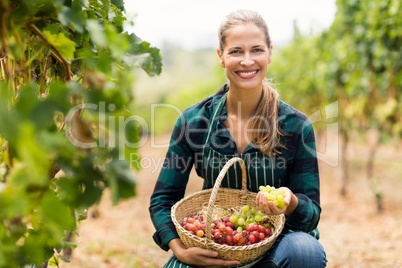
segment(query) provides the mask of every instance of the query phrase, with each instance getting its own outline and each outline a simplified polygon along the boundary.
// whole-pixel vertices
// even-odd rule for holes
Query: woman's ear
[[[268,62],[268,64],[270,64],[272,60],[272,55],[273,45],[271,45],[269,49]]]
[[[224,68],[225,68],[224,60],[223,59],[223,55],[221,53],[220,49],[217,49],[217,53],[219,57],[220,61],[220,65]]]

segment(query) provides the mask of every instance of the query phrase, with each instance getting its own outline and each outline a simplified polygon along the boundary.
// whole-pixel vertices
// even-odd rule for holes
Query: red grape
[[[226,243],[231,244],[233,240],[232,236],[229,235],[228,234],[225,238]]]
[[[253,230],[254,231],[258,231],[259,227],[259,225],[258,224],[254,224],[253,227],[252,231]]]
[[[225,232],[226,234],[231,235],[233,233],[233,229],[230,227],[226,227]]]
[[[226,226],[229,227],[231,227],[233,229],[234,228],[234,224],[233,223],[229,221],[230,222],[226,222]]]
[[[256,239],[256,237],[252,234],[251,233],[248,237],[249,242],[254,243],[255,243]]]
[[[266,237],[269,237],[271,234],[271,230],[268,228],[267,227],[265,233]]]
[[[190,223],[188,224],[187,225],[188,230],[195,232],[197,228],[196,227],[194,224]]]
[[[218,230],[214,233],[214,237],[217,239],[221,238],[222,236],[221,232]]]
[[[234,235],[232,241],[235,245],[236,244],[238,243],[240,238],[241,238],[241,235],[237,233],[237,234]]]
[[[264,240],[265,238],[265,234],[263,233],[259,233],[259,237],[258,237],[260,241]]]
[[[196,233],[198,237],[203,237],[204,235],[204,231],[200,230],[196,230],[198,231]]]
[[[238,244],[240,246],[245,245],[247,241],[248,240],[244,237],[240,237]]]

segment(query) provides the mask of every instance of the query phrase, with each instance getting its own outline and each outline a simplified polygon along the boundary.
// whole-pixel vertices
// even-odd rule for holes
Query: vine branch
[[[52,52],[52,56],[54,56],[56,60],[60,62],[64,68],[66,73],[66,80],[71,80],[71,73],[70,68],[68,63],[61,55],[57,49],[48,42],[46,38],[43,34],[32,22],[28,22],[27,27],[36,34],[51,48]]]
[[[2,45],[1,49],[0,54],[4,55],[5,60],[6,58],[7,52],[7,14],[8,8],[5,6],[4,1],[5,0],[0,0],[0,6],[1,14],[0,12],[1,22],[1,41]],[[6,60],[4,62],[4,74],[6,80],[9,76],[7,68]]]
[[[49,57],[46,57],[45,66],[44,65],[43,75],[41,91],[42,94],[46,92],[44,92],[46,80],[46,75],[49,63]]]

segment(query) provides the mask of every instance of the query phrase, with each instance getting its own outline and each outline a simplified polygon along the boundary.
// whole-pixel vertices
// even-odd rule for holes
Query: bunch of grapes
[[[259,193],[261,193],[265,195],[267,197],[268,201],[270,201],[274,202],[275,206],[280,209],[284,208],[285,206],[284,199],[285,191],[283,190],[279,190],[272,186],[260,186],[259,189],[260,190]]]
[[[205,223],[202,215],[192,215],[190,216],[184,219],[184,220],[181,224],[182,227],[188,231],[193,235],[197,235],[199,237],[204,237],[206,227],[206,223]]]
[[[213,241],[219,244],[233,246],[238,246],[251,245],[262,241],[271,236],[271,229],[268,216],[259,211],[257,213],[254,208],[250,208],[247,204],[241,208],[241,211],[234,211],[230,212],[224,217],[211,222],[211,237]],[[184,219],[184,220],[181,224],[183,228],[190,232],[190,233],[199,237],[205,237],[205,223],[202,215],[192,215]]]

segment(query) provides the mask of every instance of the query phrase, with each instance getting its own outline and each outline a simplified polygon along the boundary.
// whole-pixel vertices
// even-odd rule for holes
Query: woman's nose
[[[244,53],[244,56],[241,62],[239,63],[245,66],[250,66],[254,64],[254,61],[252,57],[249,53]]]

